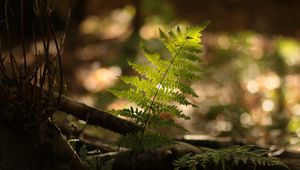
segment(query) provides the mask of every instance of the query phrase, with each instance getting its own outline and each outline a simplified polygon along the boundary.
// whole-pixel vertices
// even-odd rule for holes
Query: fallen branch
[[[139,131],[141,128],[133,123],[123,119],[117,117],[106,112],[98,110],[92,107],[82,103],[75,101],[72,100],[64,96],[63,96],[59,107],[58,110],[65,112],[74,116],[81,120],[87,121],[88,124],[91,125],[101,126],[102,127],[121,134],[132,133]]]

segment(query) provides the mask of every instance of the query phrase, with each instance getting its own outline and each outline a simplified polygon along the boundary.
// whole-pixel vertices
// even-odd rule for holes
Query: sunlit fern
[[[183,156],[179,159],[174,162],[175,170],[186,169],[192,170],[201,169],[206,169],[210,168],[224,170],[228,170],[232,169],[240,164],[240,163],[245,164],[250,164],[253,168],[255,170],[257,166],[267,167],[268,166],[279,166],[284,168],[289,169],[286,164],[277,159],[273,157],[267,157],[267,151],[263,149],[256,149],[252,146],[247,145],[245,146],[235,146],[228,148],[217,150],[210,150],[203,153],[197,154],[192,154],[190,153]]]
[[[162,42],[169,52],[171,57],[168,59],[161,59],[161,55],[151,51],[144,46],[143,45],[144,54],[148,61],[147,63],[135,63],[129,62],[129,64],[140,76],[127,76],[119,77],[122,81],[130,86],[129,89],[121,90],[109,90],[115,95],[120,98],[123,98],[135,103],[139,107],[133,108],[133,107],[112,111],[113,113],[133,119],[142,129],[142,131],[134,134],[130,134],[120,137],[117,143],[120,146],[129,148],[135,150],[148,150],[174,143],[171,139],[154,131],[154,127],[171,126],[180,127],[171,119],[162,119],[160,116],[161,113],[166,113],[174,117],[182,119],[189,119],[175,104],[197,107],[192,102],[188,100],[186,96],[189,95],[193,97],[198,97],[194,90],[190,86],[192,81],[199,78],[199,73],[202,71],[201,62],[199,55],[202,50],[201,40],[200,38],[202,30],[206,27],[207,23],[206,23],[201,26],[188,28],[183,32],[178,26],[176,32],[171,31],[167,34],[159,29]]]

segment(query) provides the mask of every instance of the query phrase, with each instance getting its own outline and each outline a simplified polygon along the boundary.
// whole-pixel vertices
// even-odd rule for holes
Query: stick
[[[65,112],[74,116],[78,118],[79,119],[86,121],[87,120],[88,125],[93,125],[100,126],[106,129],[122,134],[133,133],[138,131],[142,129],[141,128],[133,123],[123,119],[117,117],[106,112],[98,110],[92,107],[82,103],[75,101],[72,100],[64,96],[63,96],[61,100],[60,106],[58,110]]]

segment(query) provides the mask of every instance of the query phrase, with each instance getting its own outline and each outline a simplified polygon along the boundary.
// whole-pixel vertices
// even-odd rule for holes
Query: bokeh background
[[[140,62],[144,60],[140,47],[140,42],[144,42],[148,47],[161,52],[166,52],[159,40],[158,29],[168,30],[179,26],[183,28],[189,26],[198,25],[208,20],[212,21],[203,33],[202,39],[205,47],[201,59],[205,62],[201,80],[195,81],[192,86],[200,97],[192,100],[200,107],[196,109],[189,107],[182,108],[192,119],[188,121],[177,121],[193,134],[220,137],[225,137],[250,144],[257,144],[261,146],[287,146],[294,149],[299,149],[300,133],[300,1],[294,0],[254,0],[250,1],[238,0],[124,0],[73,0],[71,6],[72,10],[63,53],[64,76],[66,85],[66,94],[74,99],[103,110],[122,108],[133,104],[123,100],[117,99],[105,90],[117,86],[121,86],[117,76],[135,74],[127,65],[127,60]],[[68,129],[79,129],[84,127],[85,122],[76,120],[73,116],[57,113],[56,122],[68,135]],[[115,135],[97,127],[87,126],[82,135],[87,138],[96,138],[106,142],[112,141]],[[70,4],[67,0],[56,1],[58,20],[65,21]]]

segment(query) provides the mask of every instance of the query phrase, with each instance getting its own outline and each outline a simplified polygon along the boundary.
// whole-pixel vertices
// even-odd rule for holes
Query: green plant
[[[279,166],[284,168],[289,169],[288,166],[279,160],[273,157],[267,157],[267,151],[263,149],[254,149],[253,146],[246,145],[244,146],[235,146],[228,148],[217,150],[210,150],[203,153],[198,154],[194,154],[194,155],[190,153],[183,156],[179,159],[174,162],[175,170],[186,169],[195,170],[200,168],[203,169],[208,169],[208,167],[212,168],[225,170],[227,169],[231,169],[241,163],[245,164],[248,163],[252,164],[254,170],[258,166]]]
[[[201,63],[199,56],[202,47],[200,38],[202,30],[207,26],[207,22],[201,26],[189,28],[183,31],[178,27],[176,33],[171,31],[167,34],[160,30],[160,36],[164,45],[170,53],[171,57],[168,59],[161,59],[160,54],[152,52],[143,45],[144,55],[150,63],[135,63],[129,62],[129,65],[141,76],[127,76],[119,77],[122,81],[130,86],[127,90],[109,90],[115,95],[120,98],[124,98],[135,103],[139,107],[133,108],[133,107],[112,111],[113,113],[133,119],[137,125],[141,126],[142,131],[132,134],[128,134],[119,138],[117,145],[137,151],[142,151],[151,150],[166,145],[174,143],[172,139],[165,135],[156,132],[154,129],[165,126],[174,126],[183,129],[171,119],[162,119],[160,115],[163,113],[182,119],[190,119],[177,108],[176,103],[183,105],[189,105],[197,107],[187,99],[187,95],[197,97],[197,95],[190,85],[192,81],[199,78],[199,74],[202,70]]]

